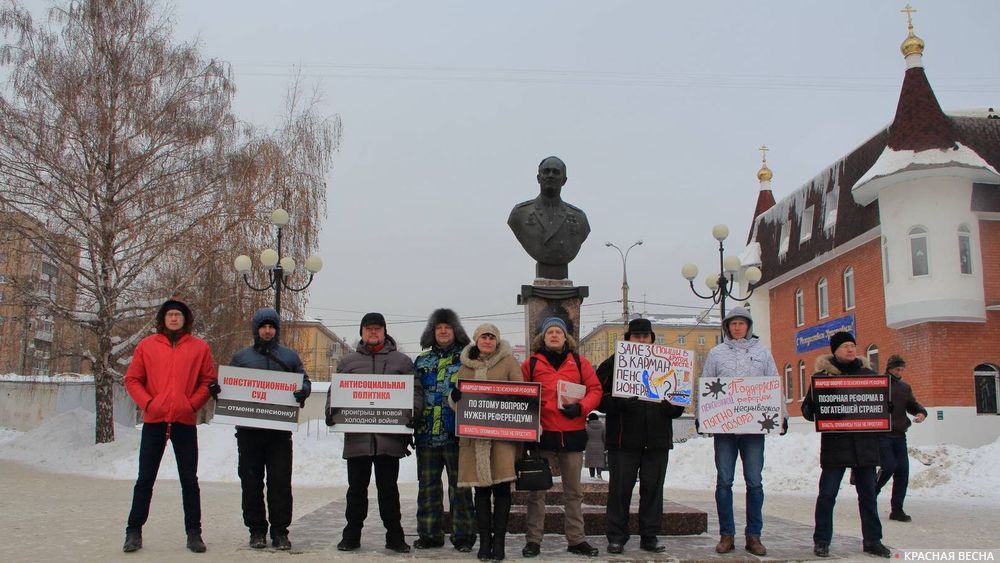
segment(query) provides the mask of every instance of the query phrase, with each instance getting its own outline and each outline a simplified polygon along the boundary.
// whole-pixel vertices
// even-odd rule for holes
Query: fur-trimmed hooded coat
[[[458,487],[484,487],[516,480],[514,465],[519,453],[519,444],[515,442],[495,440],[477,439],[461,437],[459,442]],[[469,357],[469,352],[476,344],[471,344],[464,349],[461,356],[461,365],[457,379],[523,382],[521,371],[510,346],[506,341],[500,340],[496,353],[486,359]]]
[[[820,465],[824,468],[871,466],[879,465],[879,433],[865,432],[824,432],[821,437]],[[816,376],[865,375],[877,375],[871,368],[867,360],[859,357],[849,364],[844,365],[837,362],[832,354],[819,356],[815,362]],[[807,420],[814,420],[817,408],[812,396],[811,385],[802,404],[802,415]]]

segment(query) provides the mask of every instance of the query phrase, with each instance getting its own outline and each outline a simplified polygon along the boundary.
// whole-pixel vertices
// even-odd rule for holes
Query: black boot
[[[480,547],[477,554],[477,558],[482,561],[488,561],[492,558],[493,540],[491,533],[492,518],[489,493],[481,494],[478,489],[474,501],[476,515],[477,527],[479,534]]]
[[[493,523],[493,540],[492,559],[498,561],[505,560],[505,538],[511,506],[511,498],[508,487],[507,496],[495,495],[494,500]]]

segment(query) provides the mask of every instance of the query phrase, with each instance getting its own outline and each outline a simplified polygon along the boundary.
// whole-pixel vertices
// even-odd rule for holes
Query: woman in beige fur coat
[[[511,482],[516,480],[514,465],[520,449],[516,442],[463,437],[459,439],[458,487],[475,487],[474,501],[480,541],[478,560],[504,560],[505,537],[511,505]],[[500,339],[499,329],[494,325],[487,323],[481,325],[475,330],[472,343],[464,349],[461,355],[461,365],[458,375],[458,379],[524,382],[521,371],[509,344]],[[450,397],[453,405],[460,400],[461,394],[456,387]]]

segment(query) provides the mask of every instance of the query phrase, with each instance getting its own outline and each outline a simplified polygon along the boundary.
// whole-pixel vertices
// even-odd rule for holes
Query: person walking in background
[[[187,548],[196,553],[206,552],[206,547],[202,538],[200,492],[197,475],[198,453],[196,413],[210,398],[208,386],[218,376],[209,345],[191,334],[194,318],[188,306],[180,301],[172,299],[163,303],[156,316],[156,334],[143,338],[136,347],[125,376],[125,387],[133,401],[143,412],[143,422],[139,452],[138,474],[127,524],[123,552],[134,552],[142,548],[142,529],[147,520],[154,486],[167,441],[172,443],[181,487]]]
[[[632,496],[638,476],[639,486],[639,514],[640,549],[653,553],[662,553],[666,548],[658,543],[658,536],[662,530],[665,476],[673,443],[673,420],[681,416],[685,408],[669,403],[666,399],[660,402],[644,401],[634,397],[628,399],[612,397],[615,355],[613,354],[598,366],[597,373],[603,393],[599,409],[606,414],[606,444],[608,452],[609,472],[607,522],[608,554],[621,554],[630,537],[629,518]],[[624,336],[624,341],[648,344],[653,344],[655,336],[649,319],[638,318],[630,321]]]
[[[397,553],[408,553],[412,549],[405,541],[405,535],[401,523],[400,500],[398,487],[399,459],[409,454],[408,447],[412,436],[404,434],[345,432],[343,458],[347,460],[348,489],[346,495],[346,523],[342,538],[336,547],[341,551],[354,551],[360,548],[362,528],[368,513],[368,488],[374,468],[380,517],[386,530],[385,547]],[[363,315],[360,325],[361,340],[355,351],[345,356],[338,366],[338,373],[413,375],[413,363],[407,356],[397,350],[395,340],[387,334],[385,318],[381,313],[374,312]],[[424,397],[419,379],[414,376],[413,413],[423,412]],[[328,396],[326,410],[326,423],[332,426],[334,413]]]
[[[413,543],[416,549],[438,548],[444,546],[444,533],[442,529],[443,501],[442,471],[446,471],[451,521],[450,539],[455,549],[461,552],[470,552],[475,543],[471,489],[458,487],[459,443],[455,433],[455,413],[448,401],[449,396],[456,386],[462,352],[469,343],[469,339],[456,313],[449,309],[437,309],[431,314],[420,340],[423,351],[415,360],[415,375],[421,382],[424,398],[424,409],[418,418],[414,436],[416,449],[418,478],[417,523],[418,539]]]
[[[887,558],[892,554],[881,542],[882,528],[877,509],[875,468],[879,463],[879,435],[867,432],[824,432],[821,437],[820,465],[821,473],[815,511],[814,554],[820,557],[830,557],[829,548],[833,533],[834,506],[844,474],[849,467],[853,470],[861,520],[864,552]],[[865,358],[858,357],[854,336],[847,332],[838,332],[830,337],[830,347],[833,354],[820,356],[816,361],[816,377],[876,375]],[[810,387],[802,404],[802,413],[805,420],[814,421],[818,410]]]
[[[605,426],[601,420],[597,413],[591,412],[587,417],[587,424],[586,428],[588,437],[585,453],[585,465],[588,469],[591,478],[603,479],[602,472],[606,467]]]
[[[238,454],[238,472],[241,484],[243,520],[250,532],[249,547],[260,550],[266,547],[269,528],[273,547],[279,550],[291,550],[291,544],[288,535],[288,527],[292,520],[292,432],[284,430],[236,426]],[[302,385],[292,394],[302,408],[311,391],[311,383],[299,356],[294,350],[280,344],[280,316],[274,308],[261,308],[253,316],[251,322],[253,345],[236,352],[229,365],[239,367],[302,374]],[[215,380],[209,388],[213,398],[217,400],[222,390]],[[265,477],[266,478],[267,500],[265,507]]]
[[[907,366],[905,361],[900,355],[891,355],[887,364],[887,373],[890,377],[891,423],[890,432],[879,437],[881,467],[877,475],[876,484],[876,494],[880,493],[889,480],[893,480],[889,519],[902,522],[909,522],[913,519],[903,511],[903,505],[908,488],[909,468],[906,433],[911,424],[908,415],[913,415],[915,422],[922,423],[927,415],[926,409],[915,399],[911,386],[901,378]]]
[[[734,549],[735,537],[735,526],[732,489],[737,458],[741,459],[744,479],[746,486],[746,505],[745,550],[757,556],[764,556],[767,552],[760,539],[763,525],[763,508],[764,497],[762,474],[764,462],[765,436],[761,434],[715,434],[713,438],[717,479],[715,496],[720,527],[720,540],[716,547],[717,553],[728,553]],[[734,307],[723,320],[724,340],[709,351],[701,376],[702,380],[714,378],[753,377],[778,376],[777,368],[770,352],[752,332],[752,319],[749,311],[742,307]],[[787,431],[787,413],[782,412],[782,435]]]
[[[601,386],[591,365],[577,353],[577,345],[562,318],[550,317],[543,320],[538,334],[532,340],[532,354],[521,366],[524,381],[541,383],[541,419],[542,433],[538,447],[540,452],[561,475],[565,508],[565,533],[570,553],[593,557],[600,553],[586,541],[582,509],[581,475],[583,464],[583,452],[587,444],[586,416],[599,405],[601,397]],[[544,528],[546,491],[531,491],[527,504],[526,543],[522,551],[523,557],[534,557],[539,554]],[[585,385],[585,396],[578,403],[571,403],[559,408],[557,385],[561,381]]]
[[[466,438],[459,438],[458,487],[475,487],[475,512],[480,544],[477,556],[481,561],[505,559],[505,538],[512,501],[510,483],[516,479],[514,466],[519,450],[518,444],[510,441]],[[465,347],[461,354],[461,366],[457,378],[467,380],[512,381],[519,382],[523,380],[519,366],[508,343],[500,339],[499,329],[493,324],[485,323],[475,329],[472,343]],[[455,386],[449,394],[452,407],[461,400],[461,391]]]

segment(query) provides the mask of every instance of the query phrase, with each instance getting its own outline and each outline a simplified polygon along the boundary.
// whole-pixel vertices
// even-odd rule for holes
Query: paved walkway
[[[240,513],[240,491],[236,483],[202,483],[203,522],[209,553],[201,557],[185,550],[179,487],[176,481],[158,481],[144,538],[144,548],[135,554],[122,554],[123,529],[130,503],[133,483],[48,473],[0,460],[0,526],[6,533],[0,553],[6,561],[189,561],[199,558],[225,562],[280,561],[293,556],[294,561],[369,560],[394,561],[420,559],[474,561],[474,554],[460,554],[447,547],[400,556],[383,549],[384,532],[373,500],[361,550],[347,555],[335,549],[344,521],[344,487],[297,488],[295,492],[295,520],[290,533],[294,548],[290,553],[249,549]],[[998,549],[1000,542],[995,533],[1000,527],[1000,508],[986,503],[913,500],[907,503],[915,522],[906,524],[883,520],[885,543],[897,549]],[[768,492],[765,514],[764,541],[770,551],[767,561],[814,560],[811,550],[813,497]],[[604,537],[590,537],[591,543],[601,549],[600,560],[758,561],[740,548],[724,557],[713,553],[718,530],[711,493],[703,491],[668,491],[669,499],[705,510],[709,515],[709,534],[660,538],[669,550],[659,558],[638,550],[636,541],[630,542],[623,556],[609,557]],[[875,560],[861,554],[860,527],[853,491],[844,488],[836,514],[836,536],[831,549],[835,559]],[[565,539],[551,534],[543,542],[541,560],[580,560],[565,551]],[[415,483],[401,485],[407,532],[414,533]],[[519,560],[524,536],[514,535],[508,538],[508,559]],[[887,510],[887,499],[880,499],[883,516]],[[743,515],[737,514],[738,527]]]

